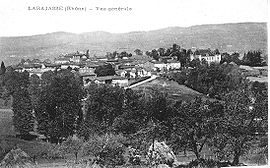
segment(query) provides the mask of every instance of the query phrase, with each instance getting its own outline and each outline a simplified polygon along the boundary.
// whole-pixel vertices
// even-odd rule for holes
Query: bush
[[[217,162],[213,160],[209,160],[199,159],[201,160],[196,160],[192,161],[188,164],[188,168],[214,168],[218,167],[217,164]]]
[[[75,161],[77,162],[79,152],[81,151],[83,144],[83,139],[78,138],[77,136],[72,136],[74,137],[68,137],[66,141],[64,141],[61,145],[61,151],[62,149],[63,153],[67,153],[67,154],[71,153],[75,155],[75,159],[76,159]]]
[[[28,154],[29,154],[30,157],[34,159],[34,161],[37,159],[43,158],[48,159],[53,159],[64,158],[64,157],[60,149],[60,145],[55,145],[48,142],[33,142],[35,143],[23,144],[19,144],[18,146],[24,151]]]
[[[38,159],[60,159],[64,158],[64,156],[61,151],[60,148],[62,146],[58,145],[52,144],[48,142],[32,141],[27,141],[14,138],[6,138],[8,139],[4,139],[0,140],[0,160],[3,159],[6,154],[12,149],[19,148],[23,150],[26,153],[35,161]]]
[[[127,135],[135,133],[138,128],[138,124],[135,120],[123,118],[124,117],[118,117],[116,118],[115,118],[112,126],[114,131],[116,132],[114,133],[121,133],[125,135]]]
[[[65,166],[69,168],[89,168],[89,164],[90,166],[89,161],[88,159],[82,159],[78,160],[77,162],[75,162],[72,160],[65,160]]]
[[[14,146],[6,142],[8,141],[5,140],[1,140],[0,143],[0,162],[5,156]]]
[[[194,160],[189,163],[186,167],[189,168],[213,168],[228,167],[232,166],[233,165],[229,162],[221,162],[210,159],[202,159],[198,160]]]
[[[124,146],[126,139],[122,136],[120,135],[106,134],[100,136],[96,135],[89,139],[85,144],[83,150],[84,155],[91,155],[95,157],[95,159],[96,163],[104,165],[110,165],[114,166],[119,165],[123,165],[124,163],[124,158],[125,146]]]
[[[79,136],[85,138],[83,139],[88,140],[90,136],[91,137],[94,134],[96,134],[94,133],[99,131],[96,128],[96,124],[95,126],[94,122],[85,122],[83,121],[80,125],[77,133],[78,133]]]
[[[48,151],[45,156],[47,159],[61,159],[65,158],[62,152],[61,151],[61,146],[59,145],[54,145],[52,143]]]
[[[7,153],[3,160],[0,163],[0,167],[30,167],[34,167],[34,163],[35,164],[31,158],[27,153],[20,149],[21,148],[16,147],[16,149],[13,149]]]
[[[142,159],[141,154],[141,152],[139,150],[132,147],[128,147],[127,152],[127,156],[126,156],[129,163],[133,165],[140,165],[141,163],[141,157]]]

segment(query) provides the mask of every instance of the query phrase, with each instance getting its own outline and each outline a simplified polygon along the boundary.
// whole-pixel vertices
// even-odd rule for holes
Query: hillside
[[[116,34],[105,32],[93,32],[78,34],[63,32],[58,32],[39,35],[15,37],[0,37],[0,60],[4,60],[7,65],[21,60],[21,58],[38,58],[42,59],[47,58],[51,59],[56,57],[61,53],[73,52],[78,50],[81,51],[85,51],[89,49],[91,55],[104,55],[108,51],[113,51],[115,50],[133,52],[137,47],[144,51],[161,47],[170,47],[174,42],[185,48],[190,48],[194,47],[201,48],[217,48],[221,51],[233,51],[244,52],[250,50],[255,50],[260,49],[267,52],[267,27],[266,23],[235,23],[233,24],[201,25],[182,28],[184,27],[172,27],[150,31],[133,32]]]
[[[134,90],[140,90],[145,92],[149,91],[154,88],[162,92],[163,93],[168,94],[166,95],[168,99],[169,100],[176,100],[187,101],[192,100],[196,97],[207,97],[202,94],[194,90],[183,85],[179,85],[178,83],[174,81],[170,81],[162,78],[158,78],[156,79],[151,81],[132,88]]]

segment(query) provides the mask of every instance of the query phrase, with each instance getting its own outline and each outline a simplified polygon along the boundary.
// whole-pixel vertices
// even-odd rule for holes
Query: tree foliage
[[[136,55],[143,55],[143,52],[139,49],[135,49],[134,51]]]
[[[224,116],[222,122],[222,127],[220,128],[216,138],[213,139],[213,144],[216,148],[217,152],[219,155],[220,159],[233,159],[233,164],[238,166],[240,158],[251,148],[254,143],[267,134],[267,109],[268,105],[267,98],[267,92],[262,94],[257,94],[247,89],[238,89],[240,90],[233,91],[225,95],[223,99],[225,101],[224,110]]]
[[[245,65],[252,66],[265,66],[266,64],[263,59],[261,53],[262,55],[261,51],[249,51],[249,52],[244,54],[243,60],[243,64]]]
[[[83,95],[83,91],[79,80],[74,75],[74,74],[67,70],[63,70],[58,72],[53,73],[49,72],[43,76],[41,83],[41,91],[38,98],[38,106],[36,110],[36,116],[38,124],[38,131],[43,134],[49,138],[51,142],[58,142],[62,139],[72,135],[82,120],[81,100]]]
[[[0,75],[2,75],[6,72],[6,68],[4,62],[2,60],[0,70]]]
[[[239,57],[240,57],[240,54],[235,52],[231,54],[226,53],[222,53],[222,58],[220,62],[220,64],[226,63],[225,62],[229,64],[229,63],[233,62],[237,64],[238,65],[240,65],[242,62]]]
[[[29,81],[30,83],[28,87],[28,91],[31,99],[31,101],[32,108],[35,112],[38,106],[38,99],[40,95],[41,89],[40,84],[41,86],[41,79],[35,74],[34,74],[30,76]]]
[[[195,100],[188,103],[177,102],[174,106],[174,114],[171,121],[173,124],[172,142],[174,147],[177,151],[192,151],[196,155],[197,159],[200,159],[203,148],[214,136],[216,132],[219,127],[219,124],[222,119],[223,115],[223,106],[218,102],[208,102],[210,101],[205,102],[200,98],[196,98]]]
[[[143,98],[142,99],[142,94],[139,93],[130,89],[128,89],[124,91],[124,101],[122,111],[123,109],[123,114],[118,116],[114,120],[113,126],[114,132],[119,133],[125,134],[126,135],[136,133],[140,128],[141,122],[144,116],[143,117],[142,111],[144,108],[142,104]]]
[[[111,129],[111,127],[115,118],[121,115],[122,115],[123,111],[124,95],[124,89],[123,89],[119,87],[113,87],[108,85],[104,85],[98,86],[99,85],[94,85],[90,88],[88,88],[88,96],[86,102],[86,112],[85,121],[86,123],[90,123],[93,125],[93,129],[99,130],[102,131],[106,130]]]
[[[107,65],[100,66],[95,69],[94,73],[98,75],[96,76],[106,76],[115,75],[115,71],[111,64],[107,64]]]
[[[21,73],[12,70],[5,73],[4,79],[4,83],[7,94],[13,97],[12,108],[14,113],[13,118],[13,122],[15,130],[23,138],[27,138],[25,136],[29,135],[29,131],[33,131],[34,121],[34,117],[32,111],[31,100],[30,96],[28,92],[29,80],[29,73],[25,71]]]
[[[106,165],[111,165],[113,166],[120,165],[124,164],[124,157],[123,155],[125,151],[125,144],[126,138],[120,135],[108,134],[104,134],[99,136],[97,135],[92,136],[86,143],[84,147],[84,154],[87,155],[93,156],[95,157],[95,161],[99,164]]]
[[[79,152],[83,150],[83,146],[84,144],[83,139],[81,139],[78,137],[74,135],[74,136],[71,137],[71,136],[66,139],[61,145],[61,149],[64,153],[69,154],[69,153],[74,154],[76,163],[77,161]]]
[[[21,136],[23,139],[23,136],[29,135],[29,131],[33,131],[34,125],[34,117],[32,111],[31,104],[31,100],[29,95],[26,89],[22,90],[19,90],[13,93],[13,101],[12,106],[14,114],[13,119],[13,124],[15,129]]]
[[[205,64],[198,64],[200,65],[196,65],[193,69],[187,69],[180,72],[175,73],[169,77],[176,81],[180,84],[184,84],[189,87],[202,93],[210,96],[216,98],[220,99],[222,95],[238,87],[242,84],[243,79],[238,68],[233,65],[227,65],[209,64],[211,65]]]

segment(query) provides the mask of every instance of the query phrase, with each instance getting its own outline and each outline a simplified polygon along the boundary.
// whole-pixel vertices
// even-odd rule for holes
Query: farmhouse
[[[84,86],[88,86],[91,82],[93,82],[97,84],[108,84],[117,85],[121,87],[124,87],[128,85],[128,80],[129,79],[118,76],[103,76],[99,77],[93,76],[87,76],[89,77],[84,76]]]
[[[166,63],[158,61],[153,62],[154,64],[154,68],[161,69],[159,70],[163,69],[167,69],[167,67]]]

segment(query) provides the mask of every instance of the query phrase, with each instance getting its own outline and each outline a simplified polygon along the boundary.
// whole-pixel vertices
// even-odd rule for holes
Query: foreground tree
[[[4,83],[6,91],[6,94],[11,96],[13,97],[12,108],[14,113],[13,118],[13,122],[16,132],[23,138],[27,138],[27,135],[28,137],[30,131],[33,131],[34,119],[32,112],[32,109],[30,96],[28,92],[29,80],[29,73],[25,71],[21,73],[10,70],[5,75],[4,79]]]
[[[196,98],[195,100],[188,103],[184,103],[180,102],[176,103],[174,107],[175,111],[173,116],[171,120],[173,124],[172,143],[176,151],[190,151],[194,153],[197,159],[201,159],[201,153],[204,147],[214,136],[223,115],[223,107],[220,103],[216,102],[210,103],[212,102],[205,102],[200,99],[202,98]]]
[[[23,90],[16,91],[13,95],[13,101],[12,106],[14,114],[13,119],[13,123],[15,130],[19,133],[21,138],[26,139],[29,134],[30,131],[33,131],[34,125],[34,117],[32,111],[31,100],[29,95],[27,89],[23,89]]]
[[[88,88],[88,97],[86,101],[86,111],[84,124],[91,126],[91,129],[96,131],[93,132],[104,132],[111,131],[114,120],[119,116],[123,114],[124,93],[124,89],[119,87],[115,87],[107,85],[92,85],[92,86]],[[90,132],[90,130],[87,131]]]
[[[142,125],[142,120],[144,116],[142,113],[142,112],[144,108],[142,102],[144,101],[142,95],[142,94],[130,89],[126,89],[124,92],[124,97],[123,101],[124,101],[122,110],[123,112],[122,114],[115,118],[113,122],[113,126],[114,132],[119,133],[117,134],[121,133],[125,135],[128,135],[133,134],[139,130],[141,125]]]
[[[36,116],[38,124],[38,131],[43,134],[52,142],[57,143],[63,139],[74,134],[75,131],[80,123],[82,119],[81,101],[83,94],[82,86],[80,85],[80,81],[74,75],[74,74],[67,70],[63,70],[58,72],[45,74],[43,77],[47,77],[44,79],[42,79],[42,86],[40,94],[38,100],[38,106],[36,110]]]
[[[30,83],[28,87],[28,91],[31,99],[31,101],[32,108],[35,112],[38,106],[38,98],[41,91],[41,81],[39,77],[35,74],[33,74],[32,76],[31,74],[29,81]]]
[[[87,156],[92,156],[94,160],[96,163],[105,167],[105,165],[109,167],[115,167],[121,165],[125,163],[124,155],[126,150],[125,143],[126,145],[126,138],[121,135],[108,134],[104,134],[100,135],[94,134],[96,135],[91,136],[87,142],[85,144],[83,149],[83,153]]]
[[[222,126],[213,142],[213,143],[216,148],[220,158],[223,159],[232,159],[232,165],[238,165],[239,163],[240,157],[244,155],[252,146],[252,144],[257,144],[258,140],[267,135],[267,109],[268,105],[267,98],[267,90],[262,94],[253,93],[249,90],[245,89],[240,89],[236,91],[233,91],[225,95],[223,99],[225,102],[224,110],[225,114],[222,122]]]
[[[74,135],[74,136],[71,137],[71,136],[67,138],[68,139],[64,141],[61,145],[61,149],[62,149],[64,153],[70,154],[74,154],[75,158],[75,162],[77,163],[78,157],[79,152],[82,150],[83,144],[83,139],[81,139],[78,137]]]

